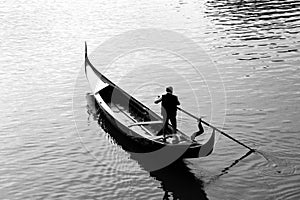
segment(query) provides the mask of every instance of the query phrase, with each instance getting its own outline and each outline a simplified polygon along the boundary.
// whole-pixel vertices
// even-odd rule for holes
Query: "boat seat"
[[[164,122],[161,121],[146,121],[142,122],[138,122],[128,125],[128,127],[137,126],[141,126],[155,124],[160,124]]]
[[[154,136],[147,137],[150,139],[155,140],[163,140],[164,139],[163,135],[156,135]],[[166,135],[166,139],[174,137],[171,135]]]
[[[148,137],[149,139],[156,140],[163,139],[163,135],[156,135]]]

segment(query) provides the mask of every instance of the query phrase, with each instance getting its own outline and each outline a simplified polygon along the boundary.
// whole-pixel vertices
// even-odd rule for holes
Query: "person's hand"
[[[156,104],[160,102],[161,98],[159,95],[158,95],[155,100],[154,103]]]

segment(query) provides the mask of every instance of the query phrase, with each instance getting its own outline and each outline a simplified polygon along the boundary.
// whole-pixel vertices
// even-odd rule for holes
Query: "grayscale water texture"
[[[174,199],[294,199],[300,199],[300,66],[300,0],[220,0],[186,1],[182,0],[150,1],[146,0],[120,1],[42,1],[2,0],[0,10],[0,101],[0,199]],[[202,48],[216,68],[216,76],[204,76],[214,66],[208,65],[201,69],[202,77],[197,74],[186,60],[162,49],[142,49],[123,55],[108,66],[96,66],[105,71],[105,75],[159,114],[159,106],[153,104],[153,98],[162,94],[164,86],[173,85],[175,94],[179,96],[183,108],[216,125],[227,133],[251,147],[259,150],[262,154],[256,153],[242,157],[248,152],[245,148],[223,136],[218,135],[218,142],[212,155],[206,158],[186,160],[177,167],[164,172],[148,172],[99,127],[96,120],[88,113],[86,95],[90,90],[83,71],[84,53],[84,42],[87,41],[89,54],[97,57],[97,46],[124,32],[146,28],[165,29],[184,35]],[[189,134],[196,129],[196,121],[181,113],[178,120],[179,128]],[[221,94],[219,99],[212,100],[212,93]],[[218,92],[218,86],[221,82],[224,90]]]

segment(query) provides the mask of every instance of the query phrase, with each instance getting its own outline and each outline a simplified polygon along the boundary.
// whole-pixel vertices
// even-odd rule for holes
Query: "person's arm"
[[[156,100],[155,99],[154,103],[157,104],[162,101],[162,97],[158,96]]]

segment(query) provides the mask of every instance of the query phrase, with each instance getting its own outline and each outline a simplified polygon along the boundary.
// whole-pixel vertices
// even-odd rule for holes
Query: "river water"
[[[1,111],[0,138],[0,199],[283,199],[300,199],[300,136],[300,86],[300,53],[300,0],[255,0],[168,1],[75,1],[71,2],[2,0],[0,11],[1,55],[0,60]],[[88,42],[88,49],[92,62],[109,77],[152,109],[159,113],[159,106],[152,104],[153,99],[162,92],[165,85],[173,85],[183,108],[215,125],[252,148],[258,149],[259,153],[247,154],[247,149],[219,134],[215,149],[210,157],[186,160],[168,168],[157,171],[149,171],[120,146],[111,135],[103,130],[88,110],[90,89],[83,70],[84,52],[84,41]],[[163,45],[159,48],[140,49],[123,55],[111,62],[109,66],[101,66],[103,49],[110,53],[127,47],[122,45],[139,43],[152,34],[161,34],[162,38],[171,46],[173,36],[183,40],[175,40],[181,56],[165,50]],[[178,117],[179,128],[189,133],[196,128],[195,121],[181,113]],[[195,62],[200,67],[196,70],[181,55]],[[202,47],[191,53],[190,44]],[[129,30],[130,36],[117,43]],[[200,57],[206,59],[207,63],[201,62]]]

